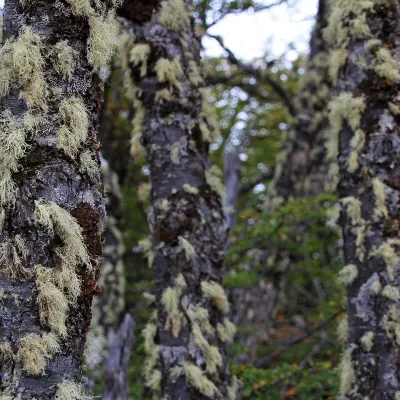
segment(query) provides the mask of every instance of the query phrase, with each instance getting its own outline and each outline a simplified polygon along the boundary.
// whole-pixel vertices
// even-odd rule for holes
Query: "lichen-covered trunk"
[[[4,11],[4,45],[0,51],[0,317],[0,397],[14,399],[70,399],[85,395],[80,385],[81,365],[87,331],[90,325],[92,296],[97,292],[96,278],[100,267],[105,213],[100,186],[98,150],[100,146],[97,137],[98,114],[102,97],[102,85],[98,75],[100,68],[108,58],[116,30],[112,12],[107,14],[112,2],[96,2],[98,8],[88,2],[24,1],[6,0]]]
[[[274,177],[268,188],[268,196],[266,202],[267,211],[273,211],[285,204],[292,198],[305,197],[313,197],[324,192],[333,190],[335,186],[336,174],[335,170],[336,160],[326,155],[328,114],[326,107],[330,97],[330,85],[327,47],[322,33],[327,23],[328,9],[328,0],[320,0],[316,23],[310,42],[310,53],[305,73],[301,80],[298,95],[295,100],[296,108],[296,114],[285,139],[284,148],[278,158]],[[286,249],[276,248],[272,242],[264,249],[258,253],[256,263],[264,266],[264,280],[255,284],[244,292],[240,289],[235,289],[232,294],[235,304],[234,322],[239,325],[258,324],[264,327],[270,325],[274,319],[281,301],[286,282],[291,269],[296,261],[297,256]],[[258,334],[265,334],[261,331],[248,336],[245,344],[256,350],[255,343],[259,341]],[[280,265],[279,271],[269,267],[272,265]]]
[[[126,23],[126,28],[134,31],[122,38],[124,53],[130,55],[124,66],[129,70],[129,90],[135,109],[132,146],[134,152],[138,152],[139,138],[146,150],[151,177],[151,210],[149,218],[152,230],[151,245],[147,252],[154,272],[157,310],[144,332],[146,349],[150,355],[146,367],[146,382],[157,398],[168,400],[221,399],[236,399],[237,380],[232,380],[229,373],[225,346],[232,339],[234,328],[226,316],[229,311],[229,304],[222,288],[224,253],[226,231],[220,194],[221,190],[218,173],[210,165],[208,153],[210,143],[214,138],[216,129],[203,87],[200,63],[200,47],[189,12],[190,2],[171,0],[158,4],[134,2],[137,13],[130,16],[141,23]]]
[[[340,191],[342,205],[341,224],[343,233],[345,266],[339,276],[347,285],[348,328],[343,324],[342,334],[347,340],[342,366],[341,399],[365,399],[388,400],[400,398],[400,371],[399,367],[400,345],[400,301],[399,248],[400,244],[399,227],[399,201],[400,197],[399,170],[400,138],[399,133],[400,111],[400,41],[400,2],[384,0],[362,2],[335,0],[325,36],[332,47],[331,64],[336,66],[336,72],[333,78],[336,84],[336,95],[329,104],[330,114],[331,136],[339,138]]]
[[[101,289],[101,293],[94,298],[92,308],[93,319],[91,328],[96,339],[101,345],[103,355],[107,354],[107,343],[111,334],[116,333],[122,320],[125,303],[124,304],[125,282],[125,271],[123,258],[125,250],[121,225],[121,218],[122,216],[121,205],[122,194],[117,175],[110,167],[109,163],[102,158],[101,173],[101,178],[106,196],[106,205],[107,219],[104,234],[104,240],[103,259],[99,277],[98,284]]]

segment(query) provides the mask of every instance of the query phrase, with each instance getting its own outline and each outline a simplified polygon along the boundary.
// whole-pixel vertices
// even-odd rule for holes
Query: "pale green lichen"
[[[388,211],[386,206],[386,202],[385,187],[384,183],[377,178],[376,177],[372,179],[372,186],[376,204],[374,211],[374,217],[375,219],[386,218],[388,215]]]
[[[88,42],[88,58],[95,70],[100,70],[100,68],[106,66],[110,60],[116,47],[119,28],[113,10],[105,16],[92,16],[89,18],[90,34]]]
[[[133,46],[133,47],[130,52],[130,62],[135,66],[141,66],[140,71],[140,76],[142,77],[146,76],[147,72],[147,64],[149,55],[151,50],[149,44],[140,43]]]
[[[208,379],[204,372],[200,368],[195,365],[185,361],[182,365],[182,371],[188,383],[202,394],[207,397],[211,398],[215,398],[215,396],[220,396],[220,393],[218,389],[212,381]]]
[[[382,286],[379,280],[375,280],[371,285],[370,288],[371,292],[377,295],[381,292],[382,288]]]
[[[37,301],[39,308],[39,314],[41,323],[48,326],[54,332],[61,337],[65,337],[67,333],[66,324],[67,314],[69,306],[67,299],[63,292],[54,284],[57,278],[53,275],[58,273],[49,268],[45,268],[40,265],[35,266],[36,278],[36,285],[38,290]]]
[[[68,44],[68,40],[58,42],[53,48],[53,52],[55,57],[55,67],[56,71],[65,77],[71,79],[74,68],[74,62],[72,52],[72,48]]]
[[[190,22],[190,17],[184,1],[182,0],[170,0],[170,1],[162,3],[162,6],[159,19],[160,23],[168,29],[178,31],[185,28],[189,26]]]
[[[144,368],[144,375],[146,382],[146,386],[153,385],[154,383],[154,374],[157,374],[157,369],[155,368],[159,358],[160,348],[155,342],[155,338],[157,334],[157,314],[155,311],[146,326],[142,331],[142,335],[144,339],[144,346],[147,356]]]
[[[361,129],[357,129],[350,143],[351,148],[351,152],[349,156],[348,165],[348,172],[353,173],[359,168],[359,164],[358,159],[359,155],[364,147],[366,139],[365,134]]]
[[[338,338],[341,343],[345,343],[347,341],[348,335],[348,320],[346,315],[344,318],[340,320],[337,329],[337,334]]]
[[[185,279],[181,273],[174,281],[174,287],[168,287],[163,293],[161,299],[161,303],[167,313],[167,317],[166,321],[165,328],[166,329],[171,331],[174,337],[178,337],[180,332],[182,328],[185,323],[185,319],[183,314],[179,309],[181,297],[186,286]]]
[[[158,103],[169,102],[173,100],[173,97],[170,90],[166,88],[157,91],[155,95],[155,102]]]
[[[190,82],[195,86],[199,86],[202,85],[204,81],[199,69],[199,68],[196,62],[192,60],[190,60],[188,64],[188,74]]]
[[[371,252],[370,257],[379,257],[383,259],[386,264],[387,270],[389,274],[390,277],[393,277],[393,272],[394,268],[399,264],[400,258],[397,253],[392,244],[387,241],[387,242],[382,243],[379,247],[376,248]]]
[[[227,318],[224,318],[223,323],[224,324],[218,323],[217,326],[217,333],[220,340],[226,343],[231,343],[233,340],[234,336],[236,332],[236,328],[234,324]]]
[[[394,82],[400,82],[400,71],[398,63],[392,56],[389,50],[384,47],[380,47],[376,53],[376,56],[378,63],[375,69],[379,76],[385,78]]]
[[[90,273],[92,267],[89,255],[82,234],[82,229],[74,218],[70,213],[53,202],[48,202],[44,200],[35,201],[35,224],[40,225],[52,235],[55,233],[59,236],[63,244],[55,252],[56,258],[58,262],[58,269],[57,274],[54,274],[55,278],[55,284],[61,291],[65,291],[68,298],[73,304],[80,294],[81,284],[75,269],[80,265],[86,266]]]
[[[193,246],[188,240],[181,236],[178,237],[180,248],[184,251],[186,258],[187,261],[189,261],[195,258],[196,257],[196,253],[194,248]]]
[[[174,58],[173,60],[169,60],[165,58],[160,58],[157,62],[155,68],[158,80],[162,83],[168,83],[171,89],[174,87],[180,91],[183,89],[180,79],[183,75],[182,67],[178,59]]]
[[[364,334],[360,340],[361,343],[364,350],[364,351],[368,352],[371,351],[371,350],[373,346],[373,342],[375,334],[372,332],[368,332]]]
[[[21,97],[25,100],[29,107],[39,107],[45,109],[47,105],[46,98],[48,91],[44,73],[44,67],[45,61],[43,56],[44,46],[39,35],[29,27],[25,26],[21,28],[18,38],[13,40],[7,40],[0,52],[0,68],[2,72],[0,79],[0,97],[8,94],[13,82],[21,89]]]
[[[227,396],[228,396],[227,400],[237,400],[238,398],[238,393],[241,385],[241,381],[235,376],[233,376],[232,379],[231,384],[228,386],[227,391]]]
[[[386,285],[383,289],[382,291],[382,295],[393,301],[397,301],[400,300],[400,295],[399,290],[395,287],[390,285]]]
[[[88,400],[95,399],[95,397],[90,395],[86,393],[84,387],[80,384],[70,380],[64,380],[57,385],[56,400]]]
[[[203,280],[201,283],[201,288],[204,294],[208,297],[212,299],[216,307],[225,313],[229,313],[229,303],[227,297],[223,288],[217,283],[212,281],[208,282]]]
[[[356,265],[351,264],[346,266],[339,272],[338,276],[338,280],[342,283],[346,285],[348,285],[352,283],[357,278],[358,274],[358,269]]]
[[[67,0],[70,5],[73,14],[77,16],[89,16],[95,13],[94,12],[94,11],[92,7],[91,8],[90,0]]]
[[[141,183],[138,188],[137,195],[138,193],[138,197],[141,202],[145,202],[148,200],[149,200],[151,192],[151,185],[148,183]]]
[[[23,337],[20,341],[17,357],[21,364],[23,370],[31,375],[43,375],[48,361],[51,359],[60,348],[57,338],[53,333],[45,333],[41,335],[35,334],[29,334]]]
[[[151,268],[152,268],[154,259],[154,253],[152,247],[151,242],[149,238],[143,238],[145,239],[141,239],[138,243],[139,245],[143,250],[145,255],[148,261],[148,267]]]
[[[84,173],[85,173],[93,180],[98,180],[99,178],[99,172],[100,174],[98,162],[96,158],[96,154],[90,151],[91,150],[85,150],[80,156],[80,165],[79,170]]]
[[[387,313],[384,317],[384,322],[387,334],[390,339],[394,340],[394,342],[398,345],[400,345],[400,310],[395,306],[397,305],[392,305],[389,309]]]
[[[342,359],[341,366],[341,372],[340,391],[339,400],[345,400],[350,393],[354,390],[354,386],[356,381],[356,378],[353,365],[352,356],[353,351],[358,347],[354,344],[352,344],[346,350]]]
[[[199,325],[195,323],[192,327],[192,333],[191,337],[196,345],[201,349],[206,362],[206,371],[211,374],[216,372],[218,367],[222,366],[223,362],[221,354],[219,351],[218,347],[211,345],[207,340],[203,334]]]
[[[27,257],[29,252],[24,240],[22,236],[17,234],[11,238],[3,242],[1,246],[0,259],[0,264],[4,264],[3,274],[12,280],[22,277],[26,277],[31,275],[31,271],[24,266]]]
[[[222,180],[223,175],[222,172],[217,166],[213,165],[212,167],[205,172],[206,180],[208,184],[215,192],[219,194],[222,200],[224,200],[226,195],[225,187]]]
[[[210,103],[208,92],[206,88],[198,88],[201,95],[201,111],[199,117],[200,128],[202,135],[202,139],[206,142],[211,143],[217,140],[220,136],[220,132],[218,120],[216,114],[215,107]]]
[[[59,145],[61,149],[72,158],[76,157],[79,150],[87,138],[89,122],[87,110],[83,101],[77,98],[72,98],[67,100],[63,100],[60,104],[59,109],[59,116],[62,123],[58,135]]]
[[[198,324],[203,332],[208,333],[206,334],[212,335],[216,332],[214,328],[211,324],[210,322],[210,318],[208,310],[200,306],[193,306],[186,310],[187,314],[189,317],[192,324]]]
[[[185,191],[186,192],[191,194],[195,194],[195,195],[199,193],[199,189],[190,185],[191,184],[185,184],[184,183],[183,188]]]

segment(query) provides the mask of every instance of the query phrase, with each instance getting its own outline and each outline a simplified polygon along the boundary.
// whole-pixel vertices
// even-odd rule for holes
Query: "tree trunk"
[[[129,89],[135,108],[133,151],[137,151],[138,137],[146,149],[151,176],[152,209],[149,217],[152,230],[150,259],[154,270],[157,311],[145,330],[145,344],[149,357],[146,367],[146,382],[158,398],[187,400],[216,398],[223,399],[236,399],[236,380],[231,381],[227,363],[226,345],[232,338],[235,329],[226,317],[230,307],[221,285],[226,233],[220,193],[221,184],[214,168],[210,168],[208,153],[210,141],[214,139],[215,127],[203,87],[203,81],[200,71],[200,46],[188,11],[190,2],[172,0],[162,3],[161,9],[158,4],[134,2],[134,8],[137,12],[127,16],[142,23],[126,23],[134,34],[124,39],[125,53],[130,55],[129,66],[125,63],[130,72]]]
[[[84,394],[80,386],[81,364],[86,334],[90,326],[92,297],[98,291],[96,281],[101,263],[102,237],[105,213],[100,186],[98,150],[100,146],[97,137],[98,114],[102,97],[102,85],[98,75],[101,66],[107,61],[116,30],[111,14],[107,15],[108,2],[97,2],[101,9],[93,9],[88,2],[62,2],[6,0],[4,12],[4,44],[0,56],[0,210],[0,342],[0,398],[42,399],[71,398]]]
[[[267,211],[273,211],[285,204],[292,198],[309,196],[313,197],[327,190],[333,190],[337,176],[335,166],[337,161],[326,155],[326,150],[328,115],[327,107],[331,86],[328,73],[328,57],[327,48],[322,33],[327,23],[328,11],[328,0],[320,0],[316,24],[310,42],[310,54],[305,73],[300,83],[299,93],[296,102],[296,114],[285,139],[285,146],[278,158],[274,177],[268,188],[268,196],[266,202]],[[285,249],[276,249],[272,242],[267,248],[257,252],[256,264],[265,265],[264,280],[256,283],[244,292],[241,288],[233,290],[234,308],[235,312],[233,318],[235,324],[242,326],[248,326],[255,323],[263,327],[258,331],[244,339],[243,344],[252,349],[245,357],[256,357],[256,344],[265,337],[266,327],[270,326],[275,317],[282,300],[283,293],[289,273],[296,261],[296,255]],[[280,265],[279,271],[271,270],[271,264]]]
[[[399,180],[399,153],[400,149],[399,124],[400,52],[399,1],[352,2],[336,0],[325,35],[332,47],[331,64],[337,66],[332,77],[336,83],[337,95],[330,103],[330,115],[331,135],[339,138],[338,152],[341,176],[340,193],[342,200],[341,224],[343,233],[345,266],[339,277],[347,284],[348,328],[345,332],[347,339],[342,368],[341,399],[358,399],[362,398],[391,400],[400,398],[399,344],[400,300],[399,255],[400,238],[398,231],[400,185]]]

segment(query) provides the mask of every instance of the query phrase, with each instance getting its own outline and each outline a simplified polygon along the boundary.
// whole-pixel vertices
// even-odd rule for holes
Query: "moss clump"
[[[358,269],[356,265],[351,264],[346,266],[340,271],[338,276],[338,280],[346,285],[350,284],[357,278],[358,274]]]
[[[62,124],[59,131],[58,136],[60,148],[62,148],[66,154],[73,158],[77,155],[78,151],[87,138],[88,129],[89,123],[87,110],[82,100],[75,98],[64,100],[60,103],[59,109],[59,113]]]
[[[230,308],[228,300],[224,290],[218,283],[210,281],[211,282],[203,281],[201,284],[201,288],[204,294],[208,297],[212,299],[216,307],[224,313],[228,313]]]
[[[160,23],[168,29],[178,31],[185,28],[189,26],[190,22],[190,17],[184,1],[182,0],[169,0],[168,2],[164,2],[163,1],[159,19]]]
[[[158,80],[162,83],[168,83],[170,86],[170,90],[174,87],[180,91],[183,89],[180,79],[183,75],[183,71],[180,63],[178,59],[174,58],[173,60],[169,60],[165,58],[160,58],[157,62],[155,68]]]
[[[70,380],[64,380],[57,385],[56,400],[89,400],[96,398],[86,393],[82,385]]]
[[[66,39],[65,41],[61,41],[56,44],[53,49],[54,55],[56,59],[55,62],[55,67],[56,71],[65,77],[71,79],[74,68],[74,64],[72,52],[72,48],[68,45],[68,41]]]
[[[44,375],[48,360],[50,360],[59,349],[59,344],[55,335],[51,333],[46,333],[42,335],[34,334],[28,334],[20,340],[19,348],[17,356],[21,364],[24,371],[31,375]]]
[[[35,107],[46,108],[46,98],[48,91],[44,73],[44,65],[45,61],[42,55],[44,48],[40,36],[27,26],[21,28],[18,38],[14,40],[8,40],[4,45],[0,52],[0,68],[2,72],[0,79],[0,97],[6,95],[9,91],[13,82],[20,88],[22,97],[30,107]]]
[[[133,47],[130,52],[130,62],[135,66],[141,66],[140,72],[140,76],[143,77],[147,74],[147,64],[149,55],[151,50],[149,45],[147,44],[138,44],[134,46]]]
[[[67,335],[66,323],[68,308],[68,301],[64,294],[54,283],[56,279],[54,275],[56,272],[49,268],[45,268],[40,265],[35,266],[36,278],[36,283],[38,291],[37,301],[39,308],[39,314],[41,323],[50,327],[53,332],[62,337]]]
[[[88,42],[88,58],[95,70],[100,70],[100,68],[107,65],[117,44],[117,38],[119,29],[114,12],[109,12],[107,16],[92,16],[89,18],[90,34]]]

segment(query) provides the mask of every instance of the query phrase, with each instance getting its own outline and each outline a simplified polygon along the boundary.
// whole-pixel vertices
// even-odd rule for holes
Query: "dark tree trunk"
[[[343,234],[345,266],[339,277],[347,284],[348,300],[348,321],[347,342],[342,366],[341,399],[361,399],[388,400],[400,398],[399,344],[400,300],[399,250],[400,240],[398,227],[400,190],[399,179],[399,164],[400,144],[399,129],[400,49],[399,36],[400,1],[355,2],[335,1],[329,25],[324,34],[332,47],[331,65],[337,66],[332,77],[336,82],[337,95],[330,103],[331,136],[339,138],[338,152],[341,176],[340,191],[343,206],[341,220]]]
[[[130,54],[129,67],[130,73],[129,88],[135,108],[133,151],[136,152],[139,135],[147,153],[151,177],[152,208],[150,218],[152,231],[150,256],[155,277],[157,312],[145,330],[145,344],[150,357],[146,366],[146,382],[157,397],[167,400],[180,399],[236,399],[236,379],[232,383],[227,364],[226,343],[232,339],[234,328],[226,317],[229,305],[221,285],[226,233],[220,194],[219,177],[211,167],[208,156],[209,145],[215,132],[215,128],[204,91],[200,68],[200,46],[188,11],[190,2],[174,0],[163,3],[162,8],[156,13],[157,4],[134,2],[136,13],[124,11],[125,15],[141,23],[127,22],[126,27],[135,34],[125,38],[126,54]]]
[[[86,334],[90,326],[92,297],[97,291],[96,281],[101,263],[102,237],[105,213],[100,187],[98,150],[100,146],[97,137],[98,114],[102,97],[102,85],[97,72],[108,57],[115,30],[110,17],[104,14],[109,7],[109,2],[101,2],[101,11],[79,2],[29,1],[6,0],[4,12],[4,44],[0,56],[0,263],[0,370],[0,398],[42,399],[71,398],[84,394],[80,386],[81,364]]]

